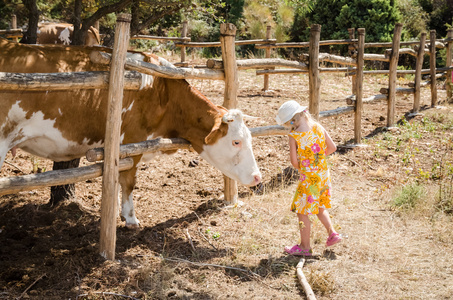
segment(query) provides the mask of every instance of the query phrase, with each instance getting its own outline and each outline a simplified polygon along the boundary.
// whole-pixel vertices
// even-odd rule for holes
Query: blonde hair
[[[291,119],[291,120],[293,119],[297,122],[302,117],[305,119],[308,124],[316,124],[317,122],[311,115],[307,109],[299,113],[296,113]],[[295,124],[294,124],[290,126],[293,131],[295,128]],[[290,122],[289,120],[288,122]]]

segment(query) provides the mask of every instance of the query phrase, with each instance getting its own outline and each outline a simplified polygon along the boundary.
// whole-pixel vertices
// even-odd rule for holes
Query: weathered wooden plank
[[[263,91],[267,91],[269,88],[269,75],[264,75],[264,80]],[[267,24],[266,35],[266,39],[270,39],[271,37],[271,32],[272,26],[268,25]],[[265,51],[265,55],[266,59],[270,59],[271,55],[271,48],[266,48]],[[274,66],[273,68],[275,68]]]
[[[130,58],[126,58],[125,69],[137,71],[142,73],[166,78],[177,79],[199,79],[220,80],[224,80],[224,72],[217,70],[205,69],[185,68],[181,68],[161,66],[142,61],[135,60]],[[96,63],[109,64],[111,59],[111,55],[105,52],[93,51],[90,56],[91,60]]]
[[[363,104],[368,103],[366,104],[376,102],[382,100],[387,100],[388,96],[385,94],[379,94],[364,98],[362,100]],[[353,103],[357,100],[355,100],[355,95],[352,95],[346,98],[346,103],[349,105],[356,105]]]
[[[238,103],[237,96],[239,83],[238,78],[238,73],[236,59],[235,43],[236,33],[236,27],[230,23],[222,23],[220,26],[220,37],[222,56],[225,75],[224,101],[222,105],[228,109],[237,108]],[[224,175],[224,197],[225,201],[233,205],[238,204],[238,193],[237,182]]]
[[[86,89],[107,89],[109,82],[109,72],[96,71],[98,72],[81,72],[59,73],[8,73],[0,72],[0,90],[14,91],[17,90],[38,91],[53,90]],[[133,71],[126,71],[124,78],[124,88],[128,90],[139,90],[145,77],[141,73]]]
[[[107,117],[105,133],[105,147],[102,189],[100,235],[99,252],[105,259],[114,260],[115,256],[116,238],[116,222],[118,210],[119,170],[119,152],[120,138],[121,116],[123,95],[124,77],[124,65],[126,58],[127,49],[129,42],[129,30],[131,18],[131,14],[119,14],[116,22],[114,44],[112,55],[112,63],[110,67],[110,75],[108,95],[108,102]]]
[[[319,74],[319,45],[320,39],[321,25],[317,24],[312,24],[310,32],[309,53],[310,57],[309,62],[309,111],[312,116],[317,120],[319,117],[319,110],[320,92],[321,80]]]
[[[401,88],[396,88],[395,91],[396,94],[411,94],[415,93],[415,89],[413,88],[403,88],[399,87]],[[380,91],[381,95],[382,94],[388,95],[389,93],[389,88],[381,88]]]
[[[436,79],[436,49],[435,42],[436,34],[436,30],[430,30],[430,39],[429,50],[431,54],[430,59],[430,65],[431,85],[431,107],[433,107],[437,105],[437,91],[436,82],[435,77]]]
[[[365,28],[358,28],[358,37],[357,60],[357,66],[356,87],[356,99],[355,103],[354,126],[354,140],[356,144],[360,144],[362,136],[361,133],[361,123],[363,107],[363,79],[364,57],[364,52],[365,46],[364,48],[365,38]]]
[[[295,68],[303,70],[308,70],[308,66],[305,64],[300,62],[281,59],[272,59],[269,58],[265,59],[254,59],[240,60],[236,60],[236,63],[238,70],[251,69],[260,69],[276,67],[288,67]],[[209,59],[206,64],[209,69],[213,69],[220,70],[224,68],[222,60],[213,59]]]
[[[277,43],[261,45],[257,45],[255,48],[259,49],[262,48],[298,48],[309,47],[309,42],[289,42],[285,43]],[[333,45],[337,45],[350,44],[358,41],[355,39],[345,39],[343,40],[328,40],[320,41],[320,46]]]
[[[416,66],[414,82],[414,97],[413,112],[416,113],[419,111],[420,105],[420,94],[421,80],[422,68],[424,57],[424,52],[426,37],[426,33],[422,31],[420,38],[419,50],[417,52]]]
[[[329,62],[344,65],[348,65],[355,66],[357,65],[357,61],[353,58],[349,57],[340,56],[327,53],[320,53],[319,56],[319,61],[322,62]],[[308,62],[309,58],[309,54],[303,54],[302,56],[302,60]]]
[[[390,58],[389,71],[389,88],[388,99],[387,122],[387,127],[392,127],[394,124],[395,109],[396,95],[395,97],[396,92],[396,88],[397,68],[399,56],[400,41],[402,28],[403,25],[400,23],[396,23],[393,36],[392,47],[392,53]]]
[[[93,165],[75,168],[50,171],[42,173],[0,178],[0,195],[3,195],[17,193],[23,191],[32,190],[44,187],[64,185],[70,184],[87,180],[102,176],[103,172],[103,163],[98,163]],[[124,171],[133,167],[133,159],[131,158],[121,159],[119,163],[119,171]]]
[[[182,46],[189,47],[201,48],[208,47],[221,47],[221,43],[219,42],[189,42],[185,43],[175,43],[175,46],[180,47],[184,47]],[[246,45],[253,44],[257,45],[264,44],[272,43],[276,41],[276,39],[258,39],[256,40],[239,40],[235,41],[235,46]]]
[[[173,41],[184,42],[190,42],[191,38],[189,37],[168,37],[158,36],[140,35],[137,35],[133,36],[129,39],[141,39],[150,40],[169,41]]]
[[[167,138],[159,138],[157,139],[149,140],[141,142],[128,144],[120,145],[119,157],[122,158],[140,155],[146,153],[154,152],[159,151],[163,152],[168,151],[172,151],[180,149],[191,149],[191,144],[186,140],[179,138],[165,139]],[[104,159],[104,148],[94,148],[87,151],[86,157],[89,162],[93,162],[100,161]]]

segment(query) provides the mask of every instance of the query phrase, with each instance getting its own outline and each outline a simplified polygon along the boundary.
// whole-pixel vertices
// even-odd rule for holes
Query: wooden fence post
[[[317,120],[319,119],[319,103],[320,97],[319,92],[320,88],[319,65],[319,43],[320,39],[321,25],[317,24],[312,24],[310,33],[309,50],[309,111],[313,117]]]
[[[121,115],[123,95],[124,75],[124,67],[126,59],[127,48],[129,44],[130,33],[129,32],[131,18],[131,14],[119,14],[117,18],[115,38],[110,69],[110,74],[108,98],[108,107],[106,125],[104,166],[102,190],[101,215],[100,238],[100,254],[105,258],[109,260],[114,260],[115,256],[116,232],[116,222],[118,211],[118,193],[120,132],[121,122]]]
[[[452,83],[453,85],[452,78],[452,70],[448,70],[447,73],[446,85],[447,97],[448,100],[451,100],[452,96]],[[450,67],[452,64],[452,41],[448,41],[447,43],[446,56],[446,67]],[[447,37],[449,39],[453,39],[453,28],[449,28],[448,30]]]
[[[387,125],[387,127],[391,127],[394,125],[396,93],[397,68],[399,56],[400,40],[402,28],[403,25],[401,23],[397,23],[395,26],[392,45],[392,52],[390,57],[389,72],[389,81],[388,102]]]
[[[182,36],[183,38],[187,37],[188,25],[188,21],[183,21],[182,26],[181,38]],[[186,47],[184,46],[183,46],[179,48],[181,48],[181,63],[184,63],[186,58]]]
[[[229,109],[237,108],[237,100],[238,78],[236,60],[235,42],[236,28],[232,23],[222,23],[220,26],[220,39],[223,63],[225,75],[225,89],[223,106]],[[224,175],[224,197],[225,201],[231,204],[237,204],[238,200],[238,195],[237,182]]]
[[[11,25],[11,29],[17,29],[17,18],[15,14],[13,15],[12,16]],[[18,42],[19,40],[19,38],[17,37],[15,37],[13,38],[14,42]]]
[[[431,90],[431,107],[432,107],[436,106],[437,102],[436,75],[436,48],[435,44],[436,40],[436,30],[430,30],[430,48],[429,46],[430,52],[430,74],[431,80],[430,84]]]
[[[363,70],[364,64],[365,36],[365,28],[358,28],[358,47],[357,60],[356,83],[356,94],[355,109],[354,136],[355,144],[360,144],[362,136],[361,133],[361,120],[363,108],[363,104],[362,100],[363,96]]]
[[[424,53],[426,37],[426,33],[422,32],[420,37],[420,41],[416,60],[416,66],[414,82],[414,100],[413,113],[418,113],[420,108],[420,92],[421,76],[421,72],[423,64],[424,57]]]
[[[355,43],[351,43],[348,48],[349,50],[349,55],[354,57],[356,48],[355,47]],[[356,93],[356,75],[352,75],[352,94],[355,95]],[[354,38],[355,40],[355,28],[349,28],[348,31],[349,35],[349,39],[353,40]]]
[[[267,91],[269,88],[269,76],[270,75],[266,74],[264,76],[264,84],[263,91]],[[267,27],[266,34],[266,38],[268,41],[271,37],[271,26],[269,25]],[[266,58],[270,58],[271,56],[271,48],[269,47],[268,46],[265,50],[265,56]]]

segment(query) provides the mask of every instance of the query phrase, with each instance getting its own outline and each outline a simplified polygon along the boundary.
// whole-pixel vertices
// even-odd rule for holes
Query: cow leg
[[[4,161],[6,157],[7,151],[9,150],[4,151],[4,149],[0,149],[0,170],[3,165]]]
[[[75,184],[67,184],[69,185],[57,186],[51,186],[51,193],[49,203],[50,206],[54,206],[63,200],[67,200],[71,198],[75,195]],[[67,169],[71,168],[75,168],[79,166],[80,159],[74,159],[74,160],[63,162],[54,162],[53,166],[53,170]]]
[[[15,145],[10,145],[6,140],[0,141],[0,170],[6,158],[6,156],[8,152],[11,148],[12,152],[14,148],[13,156],[15,156],[15,149],[16,149]]]
[[[126,227],[129,228],[134,229],[139,227],[139,220],[136,218],[135,213],[133,199],[133,191],[136,181],[136,172],[137,170],[136,165],[138,162],[138,160],[134,159],[134,167],[131,169],[126,171],[120,172],[119,178],[119,182],[121,186],[122,195],[121,212],[121,219],[126,220]]]

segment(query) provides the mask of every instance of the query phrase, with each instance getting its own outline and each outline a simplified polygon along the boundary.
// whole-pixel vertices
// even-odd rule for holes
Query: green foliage
[[[289,39],[289,32],[294,19],[293,9],[282,1],[274,0],[264,1],[266,0],[246,0],[244,10],[243,17],[244,27],[242,31],[242,35],[252,39],[260,39],[265,38],[267,26],[271,26],[273,31],[274,36],[277,40],[277,42],[282,42]]]
[[[206,229],[205,233],[210,236],[211,236],[211,238],[215,240],[219,239],[221,235],[220,234],[220,233],[212,231],[211,227],[210,227]]]
[[[244,10],[244,15],[245,29],[248,35],[253,39],[261,38],[265,37],[267,25],[275,26],[275,22],[273,20],[270,7],[262,4],[257,1],[246,1],[248,2]]]
[[[0,16],[2,16],[0,19],[0,29],[7,29],[11,28],[11,23],[12,15],[15,14],[17,18],[17,25],[19,28],[25,23],[22,20],[24,16],[28,13],[20,0],[0,0]]]
[[[147,51],[158,45],[158,42],[153,40],[135,39],[131,40],[130,41],[130,48],[134,49],[136,51]]]
[[[222,9],[223,15],[226,22],[236,24],[236,27],[243,15],[243,10],[245,2],[245,0],[226,0],[224,9]]]
[[[417,203],[423,200],[426,194],[425,188],[421,185],[415,182],[415,183],[408,184],[402,187],[402,188],[393,200],[394,206],[403,209],[411,209],[416,207]]]
[[[296,14],[301,15],[310,12],[314,9],[316,1],[318,0],[284,0],[285,4],[295,10]],[[334,2],[337,0],[333,0],[330,2]]]
[[[348,28],[366,28],[366,41],[379,42],[387,42],[392,40],[394,25],[401,20],[395,0],[339,0],[335,1],[327,0],[318,0],[311,12],[305,15],[308,19],[310,24],[322,24],[321,37],[322,40],[335,39],[344,39],[349,37]],[[299,40],[308,40],[309,36],[309,27],[301,35],[297,36]],[[303,20],[303,16],[299,16],[297,20]]]
[[[399,0],[398,5],[399,10],[401,14],[401,20],[404,25],[403,30],[405,34],[406,39],[413,39],[419,37],[420,33],[424,31],[428,31],[429,14],[424,10],[417,0]]]
[[[197,41],[199,42],[206,41],[206,38],[214,34],[216,28],[212,25],[208,24],[203,20],[192,20],[188,25],[192,41]]]
[[[438,201],[437,206],[439,210],[447,214],[453,215],[453,166],[451,162],[441,166],[444,168],[442,169],[443,175],[443,180],[440,181],[438,186],[439,190],[438,195]]]
[[[453,25],[453,13],[452,15],[453,7],[453,1],[449,0],[417,0],[425,12],[427,12],[430,16],[429,25],[429,29],[436,30],[437,38],[446,36],[447,30],[449,26]]]
[[[447,214],[453,215],[453,151],[453,138],[450,137],[442,142],[442,147],[441,151],[445,153],[438,162],[438,166],[433,173],[435,172],[437,176],[438,180],[437,206],[439,210]],[[451,119],[450,122],[444,122],[451,124],[443,127],[445,128],[453,129],[453,123]]]

